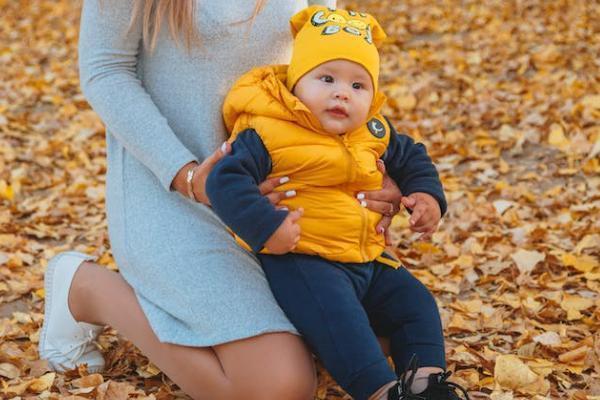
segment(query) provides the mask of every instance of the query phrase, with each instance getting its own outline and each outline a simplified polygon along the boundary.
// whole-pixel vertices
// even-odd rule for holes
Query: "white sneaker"
[[[82,262],[95,259],[85,254],[71,251],[58,254],[50,260],[45,273],[45,314],[39,342],[39,348],[40,358],[48,361],[51,368],[57,371],[63,371],[76,368],[81,364],[87,364],[88,372],[98,372],[104,369],[105,362],[100,352],[94,342],[102,330],[102,326],[76,321],[69,310],[68,301],[68,296],[73,276]]]

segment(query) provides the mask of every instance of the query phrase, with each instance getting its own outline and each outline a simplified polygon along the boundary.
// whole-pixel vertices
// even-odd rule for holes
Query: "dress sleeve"
[[[143,86],[137,74],[137,66],[141,43],[141,24],[138,20],[128,31],[134,0],[85,0],[83,5],[80,26],[79,49],[79,68],[81,89],[88,102],[104,123],[107,129],[120,143],[155,175],[166,190],[170,190],[171,183],[177,172],[186,164],[197,159],[179,140]]]
[[[434,197],[438,202],[443,217],[447,209],[447,204],[442,184],[439,178],[439,174],[427,152],[425,146],[421,143],[415,143],[413,139],[406,135],[398,134],[388,119],[386,118],[391,131],[389,144],[387,149],[382,158],[386,167],[386,171],[399,187],[403,195],[406,196],[416,192],[422,192],[427,193]]]
[[[253,129],[248,129],[239,133],[232,145],[232,151],[218,162],[209,175],[206,182],[206,193],[216,214],[238,235],[256,252],[260,251],[266,242],[282,223],[287,215],[286,211],[276,209],[265,196],[261,195],[258,186],[262,182],[266,179],[272,168],[270,156],[258,134]]]

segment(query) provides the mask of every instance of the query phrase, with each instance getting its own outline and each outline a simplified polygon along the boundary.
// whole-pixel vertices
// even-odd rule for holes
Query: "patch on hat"
[[[372,118],[367,122],[367,126],[372,135],[380,139],[386,136],[386,131],[385,126],[383,122],[376,118]]]

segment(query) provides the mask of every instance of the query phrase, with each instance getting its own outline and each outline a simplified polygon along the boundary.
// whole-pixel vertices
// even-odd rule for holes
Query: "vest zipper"
[[[359,206],[361,218],[361,234],[359,240],[359,244],[360,252],[363,262],[368,261],[367,252],[365,251],[365,247],[368,233],[367,230],[368,211],[361,206]],[[352,176],[352,172],[351,170],[353,163],[353,159],[349,151],[345,145],[343,139],[336,137],[337,141],[342,148],[347,160],[347,181],[349,181]]]
[[[335,138],[337,142],[341,147],[344,154],[346,158],[347,163],[346,174],[346,181],[349,182],[352,176],[352,172],[351,170],[353,162],[352,156],[351,156],[349,151],[345,145],[343,140],[339,136],[335,136]]]
[[[360,249],[362,260],[362,262],[367,262],[368,260],[367,254],[365,250],[365,247],[368,235],[367,228],[368,213],[367,209],[360,206],[361,212],[362,231],[360,241]]]

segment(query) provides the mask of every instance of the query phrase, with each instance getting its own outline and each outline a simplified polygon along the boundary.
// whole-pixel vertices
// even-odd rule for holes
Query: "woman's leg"
[[[77,321],[111,326],[116,329],[134,344],[156,365],[188,394],[195,399],[231,399],[235,398],[256,399],[312,399],[316,388],[316,377],[311,356],[299,337],[288,333],[267,334],[224,344],[212,348],[189,347],[160,342],[152,330],[138,302],[133,290],[119,274],[89,262],[84,262],[76,272],[69,293],[69,308]]]

